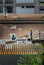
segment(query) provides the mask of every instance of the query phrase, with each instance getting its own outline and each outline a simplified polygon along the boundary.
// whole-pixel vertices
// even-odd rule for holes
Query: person
[[[13,33],[12,38],[13,41],[14,39],[15,41],[16,37]]]
[[[32,30],[30,30],[30,38],[32,41]]]

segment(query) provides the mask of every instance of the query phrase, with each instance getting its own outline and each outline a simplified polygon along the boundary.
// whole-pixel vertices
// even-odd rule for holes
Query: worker
[[[13,41],[14,39],[15,41],[16,37],[13,33],[12,38]]]
[[[32,30],[30,30],[30,38],[32,41]]]

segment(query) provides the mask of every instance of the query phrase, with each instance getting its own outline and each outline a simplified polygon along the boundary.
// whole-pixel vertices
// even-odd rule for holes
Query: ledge
[[[24,22],[24,21],[27,21],[30,22],[30,21],[43,21],[44,22],[44,14],[8,14],[6,15],[6,19],[4,14],[0,14],[0,24],[1,22],[5,22],[6,21],[6,24],[9,21],[10,24],[12,21],[15,22],[15,21],[18,21],[21,22],[22,21]],[[38,22],[39,23],[39,22]],[[40,23],[41,23],[41,22]]]

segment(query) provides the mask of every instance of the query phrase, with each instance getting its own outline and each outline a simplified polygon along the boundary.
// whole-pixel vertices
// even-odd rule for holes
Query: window
[[[34,6],[26,6],[26,8],[34,8]]]
[[[3,13],[3,8],[4,7],[0,6],[0,13]]]
[[[34,0],[16,0],[16,3],[34,3]]]
[[[13,2],[13,0],[5,0],[5,3],[8,4],[12,4]]]
[[[13,6],[7,6],[7,13],[13,13]]]
[[[16,14],[34,14],[34,8],[32,7],[33,8],[27,7],[21,6],[23,7],[16,7]]]
[[[44,7],[41,7],[40,9],[40,13],[43,14],[44,14]]]
[[[40,2],[44,2],[44,0],[40,0]]]
[[[44,2],[39,4],[41,5],[39,6],[44,6]]]
[[[0,4],[4,3],[3,2],[3,0],[0,0]]]
[[[43,6],[44,6],[44,0],[40,0],[40,5]]]
[[[40,14],[44,14],[44,10],[40,10]]]
[[[24,8],[24,6],[21,7]]]

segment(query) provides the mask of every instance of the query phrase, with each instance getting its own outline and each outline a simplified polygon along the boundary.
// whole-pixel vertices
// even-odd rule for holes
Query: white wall
[[[28,8],[24,7],[26,8],[16,7],[16,14],[34,14],[34,8]]]
[[[34,0],[16,0],[16,3],[34,3]]]

